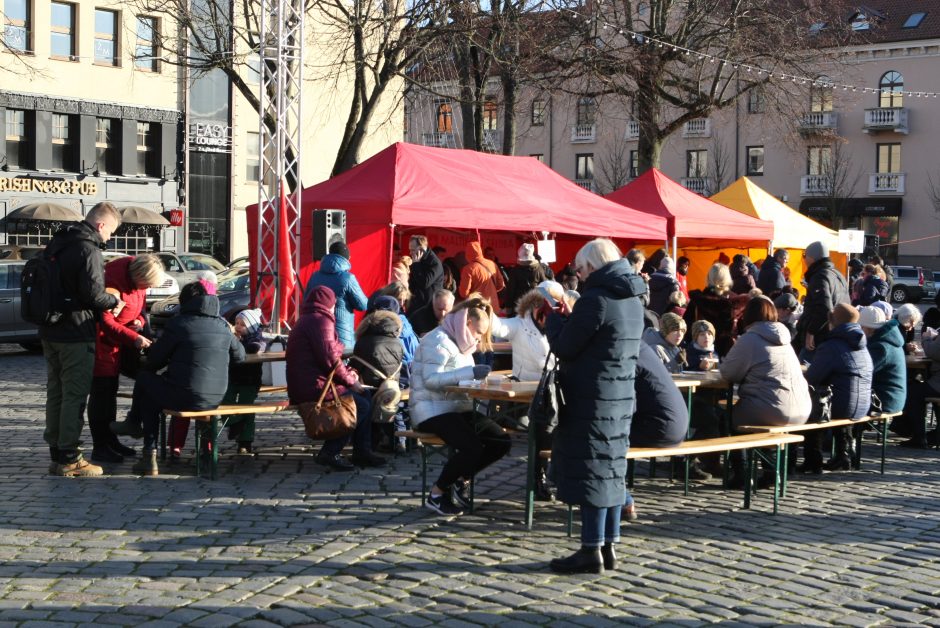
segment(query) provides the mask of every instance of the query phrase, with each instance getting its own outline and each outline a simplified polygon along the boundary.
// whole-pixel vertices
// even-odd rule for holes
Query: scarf
[[[461,354],[466,355],[473,353],[478,342],[469,329],[467,325],[468,321],[468,311],[465,307],[455,312],[448,313],[441,322],[440,326],[444,331],[456,344]]]

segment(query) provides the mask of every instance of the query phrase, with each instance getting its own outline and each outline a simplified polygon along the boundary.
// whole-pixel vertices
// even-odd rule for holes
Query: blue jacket
[[[761,266],[756,277],[756,287],[760,289],[765,295],[771,295],[782,290],[788,285],[782,266],[772,255],[767,257]]]
[[[331,289],[336,296],[335,317],[336,332],[339,339],[347,349],[351,349],[355,342],[354,330],[355,326],[354,311],[365,311],[367,304],[367,298],[354,275],[350,272],[351,266],[349,260],[337,254],[328,254],[322,259],[319,270],[312,276],[306,287],[304,297],[305,302],[313,287],[322,285]]]
[[[672,380],[671,376],[655,352],[646,343],[641,343],[637,364],[635,385],[636,397],[636,408],[630,430],[630,445],[636,447],[669,447],[678,445],[685,440],[689,426],[689,415],[687,406],[682,394]]]
[[[826,338],[817,348],[811,364],[805,375],[807,382],[814,386],[831,386],[833,394],[832,401],[832,418],[837,419],[859,419],[867,415],[871,402],[872,376],[873,369],[871,357],[868,352],[866,338],[860,326],[856,323],[847,323],[830,330]]]
[[[404,356],[403,361],[405,365],[410,365],[418,348],[419,340],[410,322],[405,314],[399,312],[399,317],[402,324],[400,339],[402,343],[404,351]]]
[[[554,312],[548,316],[546,334],[550,347],[559,361],[558,383],[564,398],[553,442],[551,471],[560,499],[566,503],[599,507],[619,506],[623,504],[630,427],[635,405],[634,379],[643,325],[643,305],[639,297],[647,292],[645,281],[637,274],[626,259],[618,259],[591,273],[583,285],[582,294],[567,319]]]
[[[904,349],[904,338],[900,332],[898,320],[894,319],[887,322],[875,331],[867,340],[867,347],[873,363],[873,379],[872,386],[881,401],[883,412],[897,412],[903,410],[907,392],[906,363]]]
[[[861,288],[861,292],[857,301],[857,305],[868,306],[878,301],[888,301],[889,288],[888,284],[877,275],[869,275],[862,281]]]

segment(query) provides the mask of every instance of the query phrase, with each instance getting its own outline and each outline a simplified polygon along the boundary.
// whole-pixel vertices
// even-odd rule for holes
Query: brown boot
[[[83,458],[80,458],[76,461],[71,463],[59,464],[55,466],[54,475],[69,477],[95,477],[103,475],[103,469],[99,466],[92,464]]]
[[[157,454],[156,450],[143,450],[140,459],[132,466],[132,472],[137,475],[146,476],[157,476],[158,474]]]

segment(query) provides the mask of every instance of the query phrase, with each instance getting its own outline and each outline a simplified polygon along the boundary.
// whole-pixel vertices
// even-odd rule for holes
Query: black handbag
[[[563,396],[557,382],[558,369],[557,362],[549,368],[552,356],[551,351],[547,357],[539,382],[528,410],[528,420],[533,424],[544,434],[551,434],[554,430],[558,423],[560,410],[564,403]]]
[[[829,423],[832,419],[832,391],[829,386],[821,387],[815,387],[810,385],[810,394],[812,402],[812,409],[807,423]]]

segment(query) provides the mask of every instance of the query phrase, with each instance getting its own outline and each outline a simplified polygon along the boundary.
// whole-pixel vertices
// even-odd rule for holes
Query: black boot
[[[555,499],[554,489],[550,485],[547,478],[547,474],[543,464],[536,471],[535,500],[540,501],[553,502]]]
[[[835,454],[828,462],[823,465],[823,468],[828,471],[846,471],[851,470],[852,466],[848,445],[849,437],[847,428],[838,428],[833,430],[833,436],[835,444]]]
[[[607,543],[601,549],[601,553],[605,570],[612,570],[617,569],[618,563],[613,544]]]
[[[602,574],[604,571],[604,564],[600,547],[583,547],[582,548],[566,558],[551,559],[549,566],[553,572],[566,574],[581,573]]]

